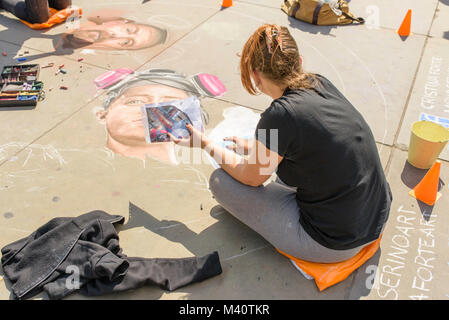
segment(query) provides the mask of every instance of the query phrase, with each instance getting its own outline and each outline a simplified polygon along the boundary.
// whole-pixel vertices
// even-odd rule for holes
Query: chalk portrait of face
[[[141,107],[147,104],[181,100],[193,95],[200,99],[206,96],[215,96],[222,95],[226,90],[216,77],[206,74],[199,74],[192,77],[188,77],[170,70],[160,69],[154,69],[133,74],[112,87],[108,91],[102,110],[96,112],[96,116],[99,122],[105,125],[107,136],[106,147],[115,153],[130,157],[134,157],[144,160],[148,156],[156,160],[171,164],[177,164],[173,142],[160,142],[146,143]],[[201,107],[202,118],[204,124],[208,124],[208,113]]]
[[[105,50],[137,50],[152,47],[165,42],[167,38],[167,30],[147,24],[143,24],[121,17],[98,17],[88,17],[87,22],[82,24],[77,28],[62,36],[62,47],[74,49],[83,48]]]

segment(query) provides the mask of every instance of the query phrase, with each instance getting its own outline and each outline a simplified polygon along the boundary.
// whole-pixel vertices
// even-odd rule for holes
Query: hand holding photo
[[[190,138],[190,132],[186,126],[187,124],[191,125],[197,129],[203,131],[203,128],[199,100],[194,96],[181,100],[164,102],[156,104],[148,104],[142,107],[143,121],[145,132],[146,143],[167,142],[171,141],[169,134],[179,139]]]

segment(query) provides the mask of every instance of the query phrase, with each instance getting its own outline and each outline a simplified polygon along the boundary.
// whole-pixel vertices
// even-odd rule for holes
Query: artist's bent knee
[[[228,174],[222,169],[221,168],[213,171],[210,177],[209,182],[209,186],[210,190],[215,198],[226,188],[227,183],[224,182],[229,178],[230,178]]]
[[[216,191],[219,187],[221,178],[219,177],[223,174],[224,170],[222,169],[217,169],[213,171],[209,179],[209,187],[213,195],[215,196]]]

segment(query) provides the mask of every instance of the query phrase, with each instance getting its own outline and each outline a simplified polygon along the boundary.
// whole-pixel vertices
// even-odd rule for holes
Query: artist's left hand
[[[186,124],[186,128],[189,130],[190,136],[189,138],[179,138],[174,136],[170,133],[168,133],[170,140],[179,145],[194,148],[204,148],[209,142],[208,138],[204,135],[204,133],[190,125],[191,124]]]

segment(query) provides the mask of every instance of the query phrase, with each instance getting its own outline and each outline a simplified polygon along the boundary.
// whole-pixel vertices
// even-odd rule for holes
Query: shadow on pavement
[[[129,207],[129,220],[125,225],[119,226],[119,230],[127,230],[138,227],[144,227],[148,230],[157,234],[173,242],[180,243],[193,254],[197,256],[203,255],[215,250],[224,242],[228,240],[233,233],[250,232],[257,236],[255,232],[246,226],[218,205],[211,209],[210,216],[219,220],[206,229],[199,233],[192,231],[188,226],[181,222],[170,220],[159,220],[137,206],[130,202]],[[375,274],[380,256],[380,249],[376,254],[344,281],[348,281],[352,284],[346,291],[342,290],[339,299],[358,299],[363,296],[367,296],[371,290],[367,283],[374,280]],[[306,286],[298,286],[298,296],[303,297],[309,295],[304,290],[315,290],[309,294],[315,298],[317,295],[318,290],[314,284]],[[196,291],[189,293],[189,299],[215,299],[209,295],[203,296]],[[320,294],[325,300],[326,296],[326,291],[335,290],[341,283],[327,289]],[[312,283],[297,272],[298,278],[305,283]],[[223,297],[218,292],[217,300]],[[288,260],[283,258],[286,264],[289,264]]]
[[[258,237],[256,233],[234,218],[218,205],[211,209],[210,215],[218,221],[199,233],[194,232],[186,225],[178,221],[168,220],[160,220],[130,202],[129,207],[129,218],[126,224],[117,226],[117,232],[142,227],[173,242],[181,244],[195,256],[202,256],[216,250],[217,252],[226,243],[230,243],[235,246],[243,238],[233,237],[232,233],[237,234],[252,233]],[[319,293],[317,288],[313,281],[307,280],[291,265],[287,259],[276,254],[266,256],[281,259],[277,262],[288,264],[285,280],[281,276],[278,290],[285,283],[297,290],[299,298],[324,299],[330,296],[334,299],[358,299],[369,294],[374,280],[380,255],[380,248],[377,253],[344,281]],[[220,256],[224,269],[223,274],[214,278],[206,280],[197,284],[192,284],[177,290],[190,299],[223,299],[223,292],[216,290],[221,284],[232,266],[229,259]],[[153,286],[146,286],[138,289],[117,294],[111,294],[94,297],[85,297],[77,293],[69,295],[65,299],[160,299],[165,291]],[[0,272],[7,290],[11,292],[11,284],[5,277],[3,271],[0,266]],[[240,292],[234,292],[232,296],[236,299],[243,299],[248,293],[244,290]],[[37,294],[31,299],[49,299],[44,292]],[[256,284],[267,290],[274,290],[270,286],[266,287],[262,281]],[[266,266],[262,266],[262,271],[271,266],[268,261]],[[214,281],[213,287],[208,287],[208,282]],[[245,246],[241,246],[242,253],[245,253]],[[252,270],[245,270],[246,274],[251,274]],[[14,299],[13,294],[11,293],[9,299]],[[278,299],[283,299],[281,292]],[[267,242],[267,250],[271,249]]]
[[[53,56],[65,56],[73,54],[77,48],[62,47],[62,37],[64,33],[54,35],[46,33],[52,29],[34,30],[28,27],[16,18],[11,18],[2,14],[4,10],[0,9],[0,25],[7,27],[7,29],[0,31],[0,39],[22,47],[28,39],[50,39],[52,42],[54,51],[48,52],[44,52],[32,55],[28,54],[26,56],[27,62],[46,57]],[[16,52],[8,53],[9,57],[12,53],[16,56],[20,49]]]

